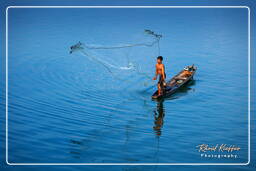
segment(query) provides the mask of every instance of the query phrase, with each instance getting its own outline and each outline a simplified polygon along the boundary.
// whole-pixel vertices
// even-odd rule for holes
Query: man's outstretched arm
[[[152,79],[155,80],[157,79],[158,72],[157,74],[157,67],[156,65],[155,72],[155,77]]]

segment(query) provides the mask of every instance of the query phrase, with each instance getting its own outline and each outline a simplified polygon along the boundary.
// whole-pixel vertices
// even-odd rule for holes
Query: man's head
[[[158,56],[157,59],[157,63],[160,64],[162,63],[163,59],[163,57],[162,56]]]

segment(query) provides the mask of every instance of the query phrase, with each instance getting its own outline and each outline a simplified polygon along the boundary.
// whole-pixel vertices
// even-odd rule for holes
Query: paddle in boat
[[[152,99],[160,99],[162,98],[171,96],[173,94],[183,86],[187,83],[192,80],[195,73],[197,69],[198,68],[193,65],[195,64],[186,67],[176,75],[170,80],[168,81],[163,89],[163,91],[159,96],[157,91],[152,95]]]

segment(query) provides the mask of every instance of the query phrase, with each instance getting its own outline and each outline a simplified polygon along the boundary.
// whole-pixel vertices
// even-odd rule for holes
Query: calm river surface
[[[247,8],[227,9],[221,9],[9,9],[9,34],[8,121],[8,162],[13,163],[197,163],[246,163],[248,159],[248,46]],[[70,46],[80,41],[86,44],[110,46],[123,44],[144,42],[144,29],[150,29],[164,36],[160,41],[160,53],[164,58],[164,62],[168,79],[188,65],[195,64],[198,69],[193,81],[179,92],[171,97],[162,101],[151,101],[151,95],[156,90],[155,83],[138,72],[114,69],[110,72],[99,62],[89,59],[80,52],[69,53]],[[144,47],[99,51],[95,52],[97,59],[107,62],[116,66],[125,66],[128,59],[139,66],[142,72],[153,78],[155,59],[158,54],[157,47]],[[239,156],[235,158],[210,158],[202,157],[196,146],[201,144],[218,145],[224,144],[238,146],[242,150],[231,153]]]

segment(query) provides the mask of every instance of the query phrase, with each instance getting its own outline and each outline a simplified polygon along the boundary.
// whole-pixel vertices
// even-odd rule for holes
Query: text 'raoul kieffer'
[[[207,144],[202,144],[195,147],[197,147],[199,151],[200,152],[206,152],[210,151],[215,152],[228,152],[239,151],[241,148],[237,146],[233,145],[222,144],[220,145],[218,144],[211,146]]]

